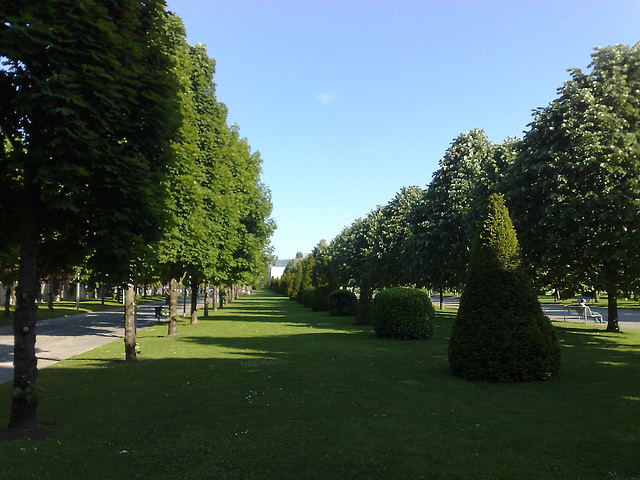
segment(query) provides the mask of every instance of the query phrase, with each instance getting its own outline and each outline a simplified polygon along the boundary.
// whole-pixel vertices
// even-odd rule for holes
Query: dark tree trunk
[[[218,298],[219,291],[218,287],[214,285],[212,291],[212,311],[216,312],[218,309],[219,296]]]
[[[38,374],[37,361],[35,348],[36,338],[36,323],[37,301],[39,294],[38,257],[38,244],[39,232],[37,215],[39,192],[28,172],[25,181],[26,198],[23,203],[20,262],[17,290],[17,299],[14,320],[14,368],[13,391],[10,416],[8,430],[24,432],[37,428],[37,418],[36,414],[38,401],[35,385]]]
[[[177,336],[177,318],[178,314],[177,310],[178,290],[178,283],[176,277],[171,278],[169,287],[170,293],[170,300],[169,305],[170,309],[168,331],[168,336]]]
[[[620,330],[618,320],[618,316],[617,299],[618,295],[617,288],[613,287],[607,289],[608,299],[608,322],[607,326],[606,331],[613,332],[619,332]]]
[[[191,313],[190,324],[194,325],[198,323],[197,305],[198,298],[199,282],[198,275],[194,274],[191,278]]]
[[[204,304],[204,316],[208,318],[209,312],[210,292],[210,282],[207,280],[205,283]]]
[[[361,325],[371,325],[371,315],[370,310],[372,298],[372,291],[370,279],[368,274],[364,274],[361,276],[360,295],[356,317],[356,324]]]
[[[135,294],[133,284],[128,284],[125,294],[124,321],[124,325],[125,333],[124,337],[125,347],[125,357],[126,361],[136,361],[136,340],[135,317]]]
[[[61,281],[59,277],[55,275],[50,275],[49,280],[48,308],[50,311],[54,310],[54,303],[55,299],[59,294],[61,285]]]
[[[15,283],[11,283],[9,284],[5,284],[6,289],[5,300],[5,307],[4,316],[6,317],[10,317],[11,315],[11,308],[10,310],[11,301],[13,294],[15,286]]]
[[[444,297],[443,290],[441,287],[439,290],[439,296],[440,310],[443,310],[444,308]]]

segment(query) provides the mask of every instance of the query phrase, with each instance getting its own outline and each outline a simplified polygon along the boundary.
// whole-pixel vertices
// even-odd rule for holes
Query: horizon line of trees
[[[329,244],[324,240],[306,257],[299,253],[272,288],[294,299],[302,299],[306,288],[319,288],[318,278],[335,278],[334,287],[360,289],[359,323],[367,320],[372,291],[397,286],[412,286],[440,291],[463,291],[471,246],[492,193],[503,194],[517,233],[527,267],[539,290],[554,290],[559,298],[570,298],[577,292],[608,292],[608,331],[618,331],[617,299],[622,293],[626,296],[640,288],[640,151],[640,43],[633,46],[621,45],[595,48],[587,74],[578,69],[569,70],[571,77],[558,91],[558,98],[545,107],[534,110],[534,119],[522,139],[508,139],[500,144],[491,143],[480,128],[461,134],[453,140],[427,188],[405,187],[386,205],[377,207],[345,228]],[[323,270],[331,270],[331,276],[315,273],[320,257]]]
[[[168,11],[163,0],[73,1],[34,2],[19,0],[0,3],[0,161],[0,282],[17,288],[14,322],[14,378],[9,430],[26,431],[37,427],[36,311],[42,277],[82,274],[88,283],[125,287],[125,359],[135,361],[134,284],[169,283],[171,292],[169,335],[176,335],[178,285],[182,283],[196,292],[201,284],[223,288],[250,284],[263,274],[272,256],[269,239],[275,228],[270,191],[261,181],[261,158],[240,135],[238,125],[227,125],[227,107],[217,100],[214,81],[215,63],[202,44],[188,45],[182,19]],[[194,293],[191,323],[197,323]]]

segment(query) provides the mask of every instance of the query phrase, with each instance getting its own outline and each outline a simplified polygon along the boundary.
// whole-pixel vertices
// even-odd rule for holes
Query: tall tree
[[[370,261],[372,272],[373,286],[378,289],[391,287],[408,285],[410,281],[407,275],[405,261],[405,248],[408,239],[411,235],[411,229],[408,221],[410,213],[424,193],[419,187],[413,186],[403,188],[381,211],[380,218],[374,235]]]
[[[0,53],[5,68],[0,71],[3,105],[10,114],[0,116],[0,129],[20,139],[22,146],[13,159],[20,183],[19,220],[21,242],[19,282],[14,327],[14,386],[9,429],[25,431],[37,427],[35,384],[38,372],[35,351],[35,317],[39,292],[39,250],[41,238],[58,238],[76,246],[94,269],[111,273],[124,282],[132,277],[131,263],[159,233],[164,219],[162,195],[158,193],[169,158],[167,142],[173,135],[176,122],[174,66],[166,39],[164,2],[153,0],[142,3],[134,0],[78,2],[67,0],[40,2],[18,0],[0,3]]]
[[[374,267],[373,249],[376,241],[376,234],[382,215],[383,207],[379,206],[362,219],[358,219],[351,225],[345,228],[332,242],[330,246],[332,254],[332,264],[340,283],[344,286],[358,287],[360,291],[356,320],[357,324],[371,324],[370,307],[374,285],[372,278]]]
[[[513,164],[509,177],[508,202],[528,260],[541,272],[546,272],[553,281],[561,282],[578,275],[584,286],[607,290],[609,300],[607,331],[618,331],[617,299],[620,293],[631,286],[640,275],[640,252],[637,247],[640,242],[640,43],[632,47],[621,45],[594,49],[589,74],[577,69],[570,70],[572,76],[559,91],[559,97],[543,109],[539,109],[522,142],[521,153]]]
[[[477,129],[457,136],[441,160],[439,169],[435,173],[421,201],[417,202],[411,217],[413,234],[406,246],[406,260],[414,284],[439,289],[441,293],[444,288],[459,289],[463,284],[470,249],[476,225],[470,224],[469,215],[472,202],[472,192],[479,181],[484,164],[492,160],[495,147],[487,138],[483,131]]]

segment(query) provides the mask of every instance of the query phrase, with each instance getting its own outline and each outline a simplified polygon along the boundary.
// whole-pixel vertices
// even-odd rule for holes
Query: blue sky
[[[167,8],[183,18],[189,43],[207,45],[208,55],[216,60],[217,99],[229,107],[228,124],[237,123],[254,151],[259,151],[263,162],[263,182],[270,188],[274,207],[272,216],[279,227],[271,240],[278,258],[292,258],[298,251],[309,252],[322,239],[331,240],[345,227],[377,206],[387,204],[403,186],[427,186],[447,148],[458,134],[477,128],[483,129],[491,140],[499,143],[509,137],[521,137],[532,119],[532,109],[545,106],[557,96],[557,90],[569,76],[567,68],[587,69],[593,47],[640,42],[640,1],[550,1],[286,0],[167,0]]]

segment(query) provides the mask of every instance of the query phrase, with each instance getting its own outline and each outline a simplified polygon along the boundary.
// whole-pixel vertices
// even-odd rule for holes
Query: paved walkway
[[[124,307],[114,309],[49,319],[38,322],[36,330],[36,353],[38,360],[38,369],[42,368],[100,346],[124,336]],[[13,326],[2,326],[0,330],[0,384],[13,380]],[[136,328],[140,330],[157,323],[154,307],[165,304],[161,303],[146,303],[138,306],[136,313]],[[178,311],[181,315],[183,311],[183,303],[181,298],[178,304]],[[187,299],[187,312],[191,301]]]
[[[618,309],[618,320],[621,331],[629,330],[640,331],[640,310]],[[563,308],[563,304],[543,304],[542,307],[544,313],[553,321],[564,321]],[[587,324],[595,326],[599,328],[606,329],[606,325],[608,318],[607,308],[592,308],[591,310],[602,315],[604,324],[596,323],[589,319]],[[446,307],[457,308],[459,304],[459,298],[445,297],[444,304]],[[439,307],[439,297],[432,297],[432,301],[437,310]],[[567,317],[567,322],[579,322],[574,314],[571,318]]]

